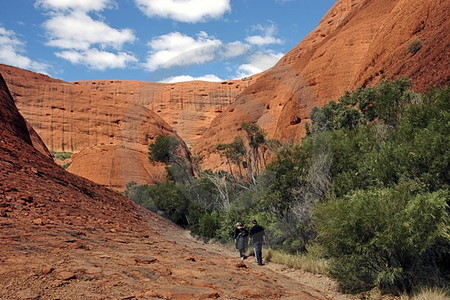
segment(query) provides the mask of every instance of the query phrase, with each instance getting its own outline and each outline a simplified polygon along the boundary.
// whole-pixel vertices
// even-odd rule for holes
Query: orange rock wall
[[[0,73],[4,74],[7,82],[21,112],[51,150],[57,152],[80,153],[72,156],[72,163],[68,170],[76,174],[113,188],[122,189],[128,182],[133,181],[143,184],[153,184],[165,179],[165,168],[160,164],[153,164],[148,161],[148,144],[161,135],[177,136],[184,148],[186,142],[193,145],[196,140],[208,127],[213,118],[222,112],[246,86],[250,84],[251,80],[216,83],[196,82],[173,84],[114,80],[82,81],[70,83],[54,79],[47,76],[0,64]],[[186,148],[183,153],[188,156]],[[173,125],[167,124],[166,120]]]
[[[95,81],[81,81],[73,83],[81,87],[92,88],[111,97],[115,96],[128,103],[138,104],[149,109],[157,114],[173,127],[179,136],[189,145],[193,145],[199,137],[210,125],[211,121],[230,105],[241,91],[254,81],[250,80],[236,80],[217,83],[213,82],[196,81],[167,84],[147,82],[131,81],[109,81],[105,80]]]

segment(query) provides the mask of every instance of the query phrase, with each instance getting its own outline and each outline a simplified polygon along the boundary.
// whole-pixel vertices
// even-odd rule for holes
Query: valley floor
[[[35,220],[26,230],[24,224],[8,223],[8,218],[0,217],[0,299],[180,299],[351,299],[338,293],[333,282],[324,277],[286,269],[282,266],[270,263],[262,267],[257,265],[250,259],[245,260],[243,264],[231,250],[216,244],[205,244],[193,238],[186,232],[169,224],[164,220],[148,215],[151,225],[141,230],[129,230],[117,225],[99,229],[79,221],[75,218],[68,224],[45,224]]]

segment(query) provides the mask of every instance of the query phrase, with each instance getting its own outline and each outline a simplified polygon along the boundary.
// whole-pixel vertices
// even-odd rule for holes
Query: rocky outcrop
[[[432,85],[444,86],[450,83],[450,72],[448,56],[450,49],[449,37],[447,32],[450,27],[450,20],[447,16],[450,9],[450,2],[441,0],[429,2],[417,0],[341,0],[325,15],[318,27],[297,46],[284,56],[276,66],[260,75],[256,82],[241,93],[229,109],[215,119],[193,149],[193,154],[203,158],[203,167],[212,169],[223,168],[223,159],[213,152],[217,143],[230,143],[235,136],[239,135],[241,122],[253,122],[261,126],[267,133],[269,138],[299,142],[305,133],[305,125],[308,121],[312,108],[337,99],[346,91],[377,83],[384,78],[389,79],[407,75],[413,80],[416,89],[423,90]],[[407,49],[413,41],[417,41],[423,46],[415,54]]]
[[[19,113],[15,105],[12,97],[2,76],[0,74],[0,112],[2,116],[1,123],[0,125],[5,129],[3,130],[8,130],[11,134],[21,139],[25,142],[31,145],[32,144],[29,132],[27,126],[26,122],[23,118]]]
[[[6,75],[7,81],[22,113],[27,117],[27,121],[33,126],[42,138],[45,144],[54,152],[73,153],[84,152],[79,155],[72,155],[71,159],[63,163],[71,163],[69,170],[74,173],[114,189],[123,190],[127,183],[134,181],[140,184],[154,184],[159,179],[165,178],[165,169],[161,164],[151,163],[148,158],[148,145],[161,135],[173,136],[177,138],[184,149],[182,153],[187,157],[188,153],[186,145],[169,125],[159,116],[142,105],[142,98],[134,99],[126,95],[133,95],[133,91],[124,93],[116,92],[120,97],[97,88],[97,82],[91,82],[87,85],[76,83],[68,83],[42,75],[8,66],[2,65],[0,71]],[[130,157],[134,157],[134,162],[125,168],[125,162],[130,163]],[[38,141],[38,135],[33,133],[32,137]],[[105,166],[104,159],[111,160]],[[99,148],[103,151],[93,151]]]
[[[147,152],[141,151],[121,145],[100,145],[83,149],[72,156],[71,163],[67,170],[72,173],[79,175],[86,178],[92,178],[97,183],[116,190],[123,190],[126,185],[131,182],[142,184],[152,185],[164,181],[166,178],[165,166],[159,163],[150,163]]]
[[[0,64],[0,71],[4,76],[9,88],[17,103],[19,110],[37,131],[51,151],[62,152],[77,152],[85,148],[97,145],[118,145],[147,144],[154,136],[143,131],[135,132],[135,129],[146,127],[139,122],[150,114],[158,122],[164,122],[159,127],[166,131],[171,126],[187,144],[194,144],[199,136],[208,128],[211,121],[231,104],[239,93],[252,82],[252,79],[222,82],[218,83],[197,81],[172,84],[119,80],[80,81],[70,83],[54,79],[44,75]]]
[[[38,151],[47,156],[50,157],[51,155],[49,151],[39,136],[24,118],[21,116],[16,107],[12,96],[8,88],[4,79],[0,73],[0,112],[2,116],[2,123],[0,124],[4,129],[9,131],[15,136],[21,138],[25,142],[29,144],[34,146]]]

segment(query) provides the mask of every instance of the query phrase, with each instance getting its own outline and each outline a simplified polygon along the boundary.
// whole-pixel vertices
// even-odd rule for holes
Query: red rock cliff
[[[390,79],[406,75],[413,80],[416,89],[423,90],[432,85],[447,85],[450,81],[450,61],[448,57],[450,46],[448,31],[450,27],[450,2],[442,0],[431,1],[411,0],[341,0],[325,15],[318,27],[299,44],[282,58],[277,65],[260,75],[256,82],[242,92],[228,109],[214,120],[193,149],[194,154],[204,158],[203,167],[216,169],[223,161],[213,150],[218,143],[229,143],[239,132],[241,122],[254,122],[261,126],[271,138],[300,141],[305,133],[304,125],[309,119],[311,109],[339,98],[346,90],[353,90],[361,86],[375,84],[384,78]],[[408,47],[416,39],[423,47],[416,53],[409,52]]]

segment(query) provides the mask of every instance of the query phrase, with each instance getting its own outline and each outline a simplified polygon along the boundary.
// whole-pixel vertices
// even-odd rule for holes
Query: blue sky
[[[320,20],[336,1],[332,0],[48,0],[8,0],[0,12],[0,63],[16,66],[25,69],[46,74],[52,77],[68,81],[112,79],[173,82],[197,79],[212,81],[222,81],[250,76],[273,66],[282,56],[296,45],[319,24]]]

